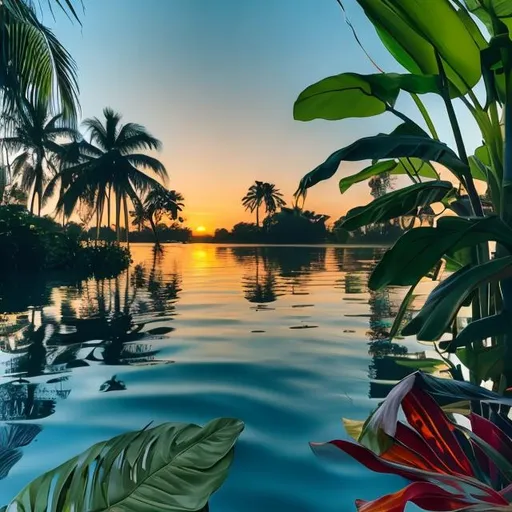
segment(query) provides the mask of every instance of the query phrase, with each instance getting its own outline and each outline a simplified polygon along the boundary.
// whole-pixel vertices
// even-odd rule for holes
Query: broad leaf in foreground
[[[240,420],[222,418],[214,420],[203,427],[191,424],[167,423],[150,429],[120,435],[108,441],[98,443],[79,455],[35,480],[22,490],[7,507],[6,511],[41,512],[60,512],[73,510],[83,512],[155,512],[160,510],[170,512],[197,512],[205,507],[211,494],[219,488],[225,479],[233,459],[234,445],[244,426]]]
[[[419,340],[428,341],[438,340],[444,334],[461,307],[472,292],[479,286],[491,282],[495,282],[512,275],[512,255],[507,257],[495,259],[483,264],[473,267],[467,267],[460,270],[451,275],[438,285],[429,295],[420,313],[409,322],[402,330],[403,336],[416,335]]]
[[[351,209],[347,214],[345,219],[341,227],[350,231],[375,223],[380,223],[405,215],[417,214],[418,209],[443,200],[453,194],[454,190],[453,185],[447,181],[431,181],[412,185],[386,194],[374,200],[365,206]]]
[[[339,120],[352,117],[369,117],[383,113],[387,110],[388,105],[393,106],[401,90],[417,94],[436,93],[440,90],[437,76],[426,76],[409,74],[383,73],[364,75],[353,73],[344,73],[339,75],[328,77],[306,88],[299,96],[294,105],[294,119],[304,121],[309,121],[314,119]]]
[[[458,217],[444,217],[439,219],[436,227],[420,227],[407,232],[386,252],[373,271],[369,281],[369,289],[376,290],[392,285],[402,286],[415,284],[423,276],[427,274],[448,251],[457,251],[465,247],[470,247],[487,241],[496,241],[512,249],[512,230],[499,218],[495,216],[481,218],[466,219]]]
[[[413,158],[428,162],[436,162],[444,166],[459,178],[470,174],[470,168],[461,161],[454,151],[445,144],[424,135],[412,133],[405,122],[389,134],[384,134],[363,138],[333,153],[322,163],[303,177],[295,194],[296,196],[305,195],[308,189],[314,186],[321,181],[329,179],[335,174],[343,161],[379,160],[401,158]],[[408,130],[404,133],[405,126]]]
[[[499,413],[498,404],[511,405],[512,401],[485,389],[467,383],[438,378],[418,372],[408,376],[395,386],[384,402],[365,423],[357,443],[343,440],[334,440],[328,443],[313,443],[312,448],[318,455],[345,462],[347,456],[354,458],[373,471],[398,475],[413,481],[402,490],[369,502],[357,500],[356,504],[358,512],[403,512],[410,501],[427,510],[446,511],[503,511],[510,510],[512,440],[509,433],[512,423],[505,415]],[[454,422],[444,413],[439,404],[439,400],[452,403],[462,400],[487,403],[493,410],[493,422],[473,413],[469,417],[471,430]],[[404,413],[406,422],[399,420],[400,410]]]

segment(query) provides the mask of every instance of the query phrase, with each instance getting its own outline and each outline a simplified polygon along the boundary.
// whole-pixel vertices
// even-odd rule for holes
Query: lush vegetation
[[[511,399],[466,382],[438,378],[417,371],[403,379],[391,392],[386,400],[367,421],[344,420],[347,433],[357,441],[335,440],[325,443],[312,443],[313,452],[332,461],[338,458],[344,461],[346,453],[373,471],[398,475],[412,482],[400,491],[369,502],[358,500],[356,504],[358,512],[403,512],[408,502],[412,502],[426,510],[492,512],[510,510],[510,479],[512,468],[512,423],[507,413],[512,403]],[[470,428],[454,420],[454,413],[466,415]],[[399,419],[401,407],[406,421]],[[469,413],[469,402],[476,411]]]
[[[226,477],[234,456],[234,444],[245,426],[239,420],[221,418],[212,421],[203,427],[191,424],[167,423],[158,426],[124,434],[94,445],[81,454],[36,479],[23,489],[2,511],[23,509],[27,512],[47,512],[49,503],[53,504],[52,510],[130,510],[144,512],[163,510],[178,512],[207,512],[209,498],[221,485]]]
[[[0,270],[0,277],[9,278],[18,273],[31,274],[41,271],[68,271],[78,277],[115,275],[127,268],[130,262],[129,250],[118,245],[84,244],[86,234],[80,225],[69,222],[64,228],[49,217],[39,217],[28,212],[23,206],[17,205],[0,206],[0,256],[2,263]]]
[[[454,380],[443,381],[457,401],[471,404],[471,429],[464,429],[455,421],[446,421],[434,407],[422,412],[422,401],[399,390],[411,390],[411,380],[406,380],[388,397],[388,409],[396,411],[396,395],[411,397],[410,422],[415,429],[406,435],[415,440],[414,451],[404,449],[413,446],[402,440],[393,444],[398,429],[382,405],[368,422],[366,432],[374,428],[379,440],[388,443],[384,448],[371,442],[369,456],[375,462],[377,455],[394,462],[398,456],[408,466],[424,464],[422,469],[437,476],[413,478],[411,472],[400,473],[409,478],[435,482],[408,488],[398,495],[368,504],[358,504],[359,510],[403,510],[406,501],[413,501],[432,510],[509,510],[511,500],[507,487],[511,473],[508,460],[501,460],[505,444],[509,448],[510,438],[497,435],[500,429],[510,432],[509,422],[501,423],[492,406],[500,400],[510,406],[504,397],[512,385],[512,196],[512,23],[512,3],[499,0],[435,0],[427,4],[392,0],[357,0],[389,52],[407,72],[369,74],[345,73],[323,79],[301,93],[294,106],[294,117],[305,122],[314,119],[340,120],[351,117],[370,117],[387,112],[395,115],[401,122],[391,133],[368,136],[338,150],[302,179],[296,196],[300,197],[320,181],[333,177],[342,162],[370,160],[372,164],[356,174],[342,178],[338,186],[343,195],[355,183],[389,174],[409,177],[410,185],[387,193],[349,212],[338,227],[349,232],[402,217],[416,216],[428,209],[441,212],[426,226],[414,225],[387,251],[370,276],[369,288],[376,292],[388,286],[409,286],[409,291],[392,328],[389,339],[401,335],[432,343]],[[441,457],[442,471],[433,467],[429,452],[424,452],[419,438],[425,429],[425,439],[434,439],[426,430],[429,423],[454,433],[452,451],[462,463],[461,447],[474,449],[484,467],[453,468],[453,462]],[[425,94],[437,95],[442,103],[456,143],[456,151],[438,139],[437,127],[420,97]],[[416,287],[424,279],[437,279],[444,264],[450,271],[428,298],[420,312],[409,321],[403,322]],[[463,130],[469,125],[460,121],[453,104],[458,103],[469,112],[481,132],[482,145],[469,152]],[[408,93],[419,111],[416,121],[396,108],[398,95]],[[468,493],[460,485],[455,492],[436,486],[452,471],[470,485]],[[469,379],[475,385],[491,380],[495,395],[476,387],[467,387],[461,365],[469,369]],[[472,311],[466,323],[460,321],[459,313],[465,305]],[[442,180],[438,173],[439,165],[452,174],[452,181]],[[437,427],[435,439],[437,456],[444,450]],[[476,182],[487,189],[483,200],[478,193]],[[433,394],[445,405],[437,382]],[[489,434],[480,440],[482,421]],[[368,465],[377,472],[384,469],[379,463]],[[467,471],[480,482],[468,481]],[[480,407],[478,392],[486,405]]]

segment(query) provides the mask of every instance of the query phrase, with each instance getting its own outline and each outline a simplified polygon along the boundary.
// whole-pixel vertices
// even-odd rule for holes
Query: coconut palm
[[[0,39],[2,47],[0,54],[0,92],[3,102],[3,111],[11,114],[24,107],[19,104],[26,98],[33,104],[43,103],[49,106],[53,114],[62,112],[63,118],[69,120],[75,118],[78,104],[78,88],[75,62],[65,48],[61,45],[52,32],[38,20],[33,0],[3,0],[0,4]],[[51,9],[53,4],[63,8],[69,15],[78,19],[72,0],[47,0]]]
[[[165,215],[172,221],[182,220],[179,214],[182,211],[184,198],[182,194],[174,190],[168,190],[162,186],[156,186],[149,191],[143,203],[136,204],[134,209],[131,213],[133,219],[132,224],[139,227],[139,232],[144,226],[146,222],[149,222],[153,231],[156,241],[158,242],[157,230],[156,228],[162,221]]]
[[[276,188],[274,184],[258,181],[256,181],[248,190],[247,194],[242,199],[242,203],[246,210],[250,210],[252,212],[256,211],[256,223],[259,228],[260,224],[259,215],[259,210],[262,204],[265,204],[266,213],[271,215],[276,212],[277,208],[285,205],[281,192]]]
[[[147,213],[142,203],[136,203],[134,206],[134,210],[129,213],[132,217],[132,225],[138,228],[138,232],[142,231],[146,225],[147,220]]]
[[[265,205],[265,210],[268,215],[272,215],[276,212],[278,208],[285,206],[286,202],[282,198],[282,193],[277,189],[275,185],[270,183],[265,182],[262,186],[263,194],[263,201]]]
[[[18,154],[12,163],[13,180],[20,180],[22,190],[31,195],[30,206],[30,212],[33,214],[37,197],[37,211],[40,216],[43,199],[44,184],[48,181],[48,172],[58,173],[54,163],[55,157],[61,152],[62,148],[56,141],[60,137],[75,137],[75,132],[71,128],[57,125],[64,115],[59,114],[49,118],[48,111],[45,103],[41,102],[34,104],[24,101],[22,108],[23,114],[19,118],[12,137],[2,137],[1,141],[8,152]]]
[[[97,118],[86,119],[83,124],[89,136],[89,141],[83,141],[80,147],[81,161],[75,165],[65,165],[53,181],[59,180],[67,185],[57,204],[57,211],[62,211],[69,217],[83,196],[94,197],[98,232],[106,205],[108,215],[110,215],[110,198],[115,199],[115,222],[118,243],[121,237],[121,208],[123,206],[127,240],[128,238],[128,199],[135,205],[141,202],[140,195],[148,194],[152,189],[162,187],[159,182],[145,173],[142,169],[147,169],[163,180],[167,179],[167,172],[163,164],[155,158],[137,151],[150,150],[160,150],[161,142],[148,133],[143,126],[133,123],[121,124],[121,115],[106,107],[103,112],[104,122]]]

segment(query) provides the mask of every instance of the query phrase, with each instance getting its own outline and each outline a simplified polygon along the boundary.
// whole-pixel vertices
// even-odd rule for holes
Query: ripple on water
[[[0,331],[1,360],[5,384],[0,385],[0,420],[38,424],[44,428],[24,451],[0,489],[2,504],[30,480],[96,442],[125,431],[167,421],[204,423],[216,416],[239,417],[246,423],[229,479],[212,500],[211,512],[335,512],[353,510],[354,498],[370,499],[397,488],[402,480],[375,475],[348,459],[338,466],[316,459],[307,442],[344,437],[341,417],[364,419],[382,396],[372,380],[402,378],[368,351],[399,350],[382,343],[403,291],[369,292],[365,283],[376,253],[372,248],[310,247],[234,247],[196,244],[166,247],[162,255],[154,255],[149,245],[133,245],[133,267],[117,279],[84,282],[78,287],[66,282],[47,282],[31,304],[35,309],[13,312],[2,325],[10,325],[10,332]],[[115,377],[125,383],[124,391],[100,392],[101,386]],[[8,312],[9,297],[2,297],[1,306]]]

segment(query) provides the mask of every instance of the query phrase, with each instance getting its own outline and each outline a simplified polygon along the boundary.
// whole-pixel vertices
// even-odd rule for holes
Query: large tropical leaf
[[[49,105],[55,113],[63,112],[65,118],[75,121],[78,105],[78,86],[75,62],[53,33],[39,21],[33,8],[27,2],[10,2],[2,4],[4,29],[2,75],[4,81],[3,85],[7,93],[3,98],[8,102],[4,107],[12,112],[19,108],[19,98],[26,98],[33,104],[41,103]]]
[[[155,512],[159,510],[171,512],[195,512],[204,508],[211,494],[217,490],[224,481],[233,458],[233,447],[243,428],[243,423],[233,419],[216,419],[202,428],[196,425],[167,423],[151,429],[120,435],[110,440],[96,444],[81,454],[35,480],[19,493],[8,506],[6,510],[22,510],[26,512],[59,512],[70,510],[83,512],[120,511]]]
[[[466,346],[474,342],[477,342],[488,338],[495,337],[506,334],[512,330],[512,319],[503,313],[486,317],[471,322],[460,332],[454,340],[439,343],[441,348],[450,352],[455,352],[457,348]]]
[[[512,275],[512,256],[498,258],[477,266],[464,268],[451,275],[438,285],[430,294],[421,310],[402,330],[403,336],[416,335],[419,340],[430,341],[437,340],[445,333],[453,319],[468,297],[478,286],[493,281],[497,281]]]
[[[344,193],[353,185],[379,175],[383,173],[387,173],[391,175],[406,175],[419,176],[432,179],[439,179],[439,175],[430,163],[412,157],[411,159],[389,160],[382,161],[369,166],[357,173],[341,179],[339,183],[340,192]]]
[[[400,125],[392,134],[381,134],[360,139],[352,144],[333,153],[321,164],[303,177],[295,194],[304,195],[307,190],[321,181],[331,178],[336,172],[342,161],[378,160],[400,158],[416,158],[423,161],[440,163],[451,171],[459,178],[470,173],[469,169],[447,145],[426,136],[403,134],[404,129],[409,125]]]
[[[453,217],[444,217],[439,219],[436,227],[422,227],[411,230],[402,235],[392,248],[386,252],[375,268],[369,280],[370,289],[377,290],[390,285],[414,285],[421,277],[426,275],[447,252],[451,252],[492,240],[500,243],[512,249],[512,231],[499,217],[492,217],[468,219]]]
[[[438,75],[439,71],[436,58],[436,51],[440,56],[448,78],[453,85],[462,93],[475,86],[481,77],[480,50],[471,33],[449,0],[357,0],[376,29],[378,34],[386,47],[399,63],[412,73],[428,75]]]
[[[326,78],[306,88],[299,96],[294,105],[294,116],[295,120],[308,121],[315,119],[338,120],[353,117],[370,117],[383,113],[388,109],[388,105],[393,106],[401,90],[419,94],[440,91],[437,76],[425,76],[408,74],[386,73],[367,75],[362,75],[354,73],[344,73],[339,75]]]
[[[452,183],[445,181],[431,181],[412,185],[386,194],[374,200],[366,206],[353,208],[348,212],[344,221],[341,227],[350,231],[375,223],[381,223],[391,219],[405,215],[415,214],[419,208],[427,206],[433,203],[439,202],[449,195],[453,193],[454,189]]]

